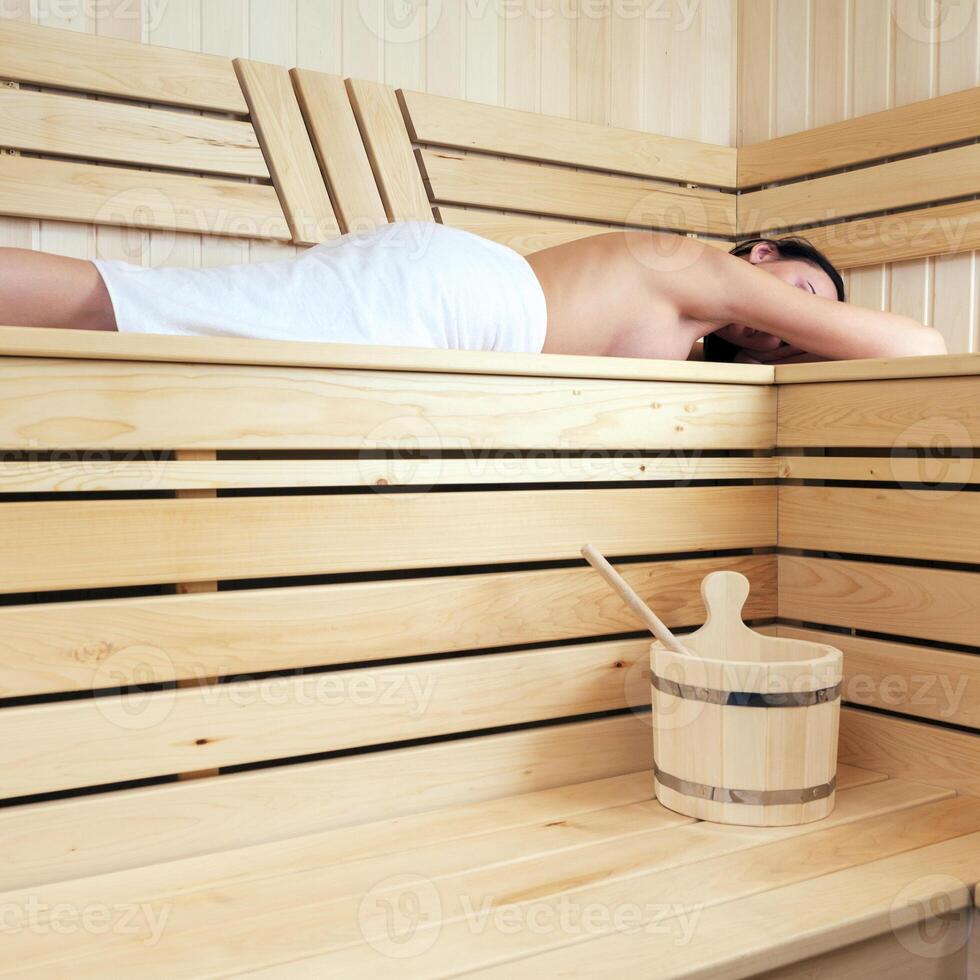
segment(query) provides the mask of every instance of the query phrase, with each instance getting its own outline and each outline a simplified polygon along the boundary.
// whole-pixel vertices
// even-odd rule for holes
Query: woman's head
[[[731,250],[731,254],[739,257],[792,285],[819,296],[845,302],[845,288],[841,275],[825,255],[803,237],[789,236],[780,239],[757,238],[741,242]],[[704,358],[710,361],[732,361],[740,351],[767,350],[776,348],[781,341],[771,335],[737,324],[729,324],[704,337]]]

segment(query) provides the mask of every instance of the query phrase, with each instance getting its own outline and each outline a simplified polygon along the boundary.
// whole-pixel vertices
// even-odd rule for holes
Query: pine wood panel
[[[445,375],[403,372],[326,370],[313,368],[102,362],[95,372],[87,361],[5,358],[0,361],[6,403],[0,418],[0,444],[8,449],[129,448],[159,447],[224,449],[273,448],[395,449],[588,448],[764,448],[771,444],[775,409],[774,388],[621,382],[592,380],[533,379],[502,375]]]
[[[209,178],[0,154],[0,214],[46,220],[129,226],[237,237],[255,237],[287,241],[289,236],[277,195],[271,186],[217,178]]]
[[[636,630],[644,627],[589,568],[567,568],[504,573],[489,573],[259,590],[227,591],[209,595],[100,600],[0,608],[0,698],[172,680],[258,673],[277,669],[326,666],[511,645],[553,642]],[[748,576],[753,588],[744,612],[747,618],[768,618],[776,615],[776,557],[769,555],[628,564],[620,567],[624,577],[673,628],[701,623],[705,617],[699,590],[701,579],[712,570],[733,569]]]
[[[980,246],[980,206],[973,200],[901,212],[807,229],[805,237],[842,270],[854,269],[933,256],[956,254],[970,251]]]
[[[738,186],[743,188],[819,173],[971,139],[980,135],[980,87],[968,89],[837,122],[774,139],[742,145],[738,154]]]
[[[321,243],[341,233],[292,84],[288,71],[280,66],[239,58],[234,64],[250,109],[251,117],[263,149],[294,243],[307,245]]]
[[[811,629],[801,629],[780,625],[777,636],[835,645],[844,652],[844,681],[843,698],[853,704],[886,710],[946,724],[954,724],[980,730],[980,656],[918,645],[882,641]]]
[[[9,709],[0,711],[3,775],[0,779],[0,798],[62,789],[401,741],[617,709],[627,706],[626,672],[649,655],[647,640],[628,640],[323,674],[275,678]]]
[[[551,377],[703,382],[715,384],[772,385],[774,373],[770,366],[564,355],[445,350],[348,344],[341,344],[144,335],[113,335],[99,331],[88,331],[0,327],[0,356],[138,361],[212,364],[324,367],[360,370]]]
[[[273,964],[291,958],[289,969],[356,978],[375,976],[389,958],[383,939],[385,900],[407,902],[427,896],[437,926],[398,967],[406,978],[438,976],[462,970],[488,975],[617,975],[655,960],[664,972],[702,964],[706,972],[725,963],[729,956],[705,954],[719,932],[702,932],[701,919],[713,908],[724,909],[724,919],[735,925],[740,904],[761,893],[785,897],[827,876],[922,848],[924,873],[930,847],[972,833],[977,838],[977,801],[949,799],[926,804],[936,790],[890,786],[886,781],[843,792],[834,813],[813,832],[795,826],[780,838],[702,823],[655,830],[577,852],[571,869],[568,852],[543,855],[524,863],[480,870],[456,878],[392,881],[390,889],[373,892],[357,914],[350,903],[327,898],[311,895],[311,903],[290,919],[272,910],[251,924],[275,931],[281,946],[264,954],[240,926],[234,931],[240,945],[208,963],[214,969],[234,963],[230,956],[249,956],[271,968],[265,976],[276,976]],[[175,925],[161,945],[181,965],[203,933]],[[973,853],[958,848],[956,868],[977,868],[976,838]],[[117,969],[139,962],[122,949],[108,962]],[[562,927],[558,911],[562,906],[576,915],[575,925]],[[614,926],[616,912],[636,925],[627,931]],[[284,882],[311,894],[314,880]],[[757,953],[776,948],[771,931]],[[836,937],[829,929],[818,938],[830,947]],[[733,966],[743,964],[745,949],[729,957]],[[683,932],[678,918],[696,911]],[[967,890],[961,885],[957,897],[962,908]],[[611,943],[616,957],[602,955]],[[730,948],[734,928],[725,935]],[[897,803],[900,788],[907,803]],[[596,910],[587,921],[585,909]]]
[[[415,159],[395,93],[391,87],[361,79],[348,79],[347,84],[350,99],[384,205],[389,221],[421,220],[426,221],[433,220],[432,210]]]
[[[430,942],[399,964],[409,977],[428,976],[512,960],[562,945],[588,950],[580,941],[611,931],[611,925],[594,918],[575,929],[541,928],[522,919],[498,919],[492,910],[529,901],[547,916],[558,902],[587,903],[589,908],[636,908],[642,924],[663,905],[652,897],[657,885],[678,898],[664,918],[808,880],[969,833],[977,825],[977,801],[942,799],[943,791],[888,781],[850,784],[846,776],[837,811],[814,832],[796,826],[774,836],[689,822],[654,803],[632,804],[581,816],[581,825],[595,835],[570,852],[575,826],[527,826],[522,837],[505,830],[384,854],[389,874],[382,879],[372,858],[335,865],[326,864],[335,845],[329,838],[309,839],[307,861],[303,863],[303,841],[187,862],[180,868],[152,868],[46,888],[37,897],[47,909],[55,898],[74,906],[98,902],[115,907],[166,904],[171,916],[153,948],[117,937],[72,936],[58,944],[18,934],[17,959],[34,967],[68,960],[83,976],[96,953],[106,958],[106,966],[119,974],[137,972],[141,962],[182,975],[193,965],[217,972],[247,961],[251,969],[308,958],[303,972],[361,977],[390,959],[383,945],[385,900],[409,903],[423,892],[432,900],[425,930],[437,926]],[[276,944],[259,947],[260,938],[281,921]],[[200,943],[205,930],[226,937],[221,944]],[[794,848],[805,850],[808,860],[802,865],[787,859]],[[569,877],[568,858],[573,857],[583,877]],[[477,930],[472,915],[491,902]],[[658,934],[663,945],[676,944],[676,934]],[[16,909],[18,896],[8,892],[3,897]],[[638,893],[636,903],[627,898],[630,887]],[[242,873],[254,859],[257,871]],[[705,876],[690,873],[693,862]],[[223,901],[210,899],[219,889]]]
[[[189,107],[244,114],[247,108],[230,60],[222,57],[141,44],[137,42],[109,37],[94,37],[74,31],[60,31],[5,19],[0,22],[0,77],[35,84]]]
[[[918,721],[895,718],[856,708],[843,708],[841,715],[839,761],[848,765],[863,766],[901,778],[923,781],[935,786],[945,786],[959,793],[980,796],[980,770],[977,765],[980,736]]]
[[[422,175],[435,203],[474,205],[561,217],[727,235],[734,234],[736,196],[715,191],[662,184],[619,176],[460,153],[447,150],[418,150]]]
[[[879,358],[793,364],[782,365],[776,368],[775,375],[777,383],[785,385],[819,382],[840,381],[948,378],[980,375],[980,357],[969,353],[897,358]]]
[[[599,456],[515,456],[374,458],[365,456],[356,460],[267,458],[210,462],[198,459],[160,460],[111,460],[86,458],[74,459],[0,461],[0,493],[47,492],[155,491],[161,490],[206,491],[235,488],[416,486],[424,489],[437,484],[457,485],[570,483],[622,481],[639,482],[777,478],[777,461],[772,457],[680,455],[648,456],[636,453]]]
[[[218,780],[172,783],[114,793],[0,809],[1,887],[8,890],[137,867],[341,828],[350,848],[375,846],[397,827],[429,841],[447,835],[463,815],[475,831],[518,825],[544,807],[559,819],[590,806],[572,786],[583,781],[601,780],[599,804],[623,804],[652,797],[652,744],[647,720],[632,714],[620,717],[571,723],[224,775]],[[546,792],[544,801],[525,796],[511,805],[500,797]],[[611,779],[642,769],[641,783],[628,776],[625,785]],[[377,835],[365,827],[376,821]],[[441,820],[431,811],[445,808]]]
[[[0,146],[14,150],[93,159],[101,161],[247,177],[268,178],[269,173],[251,123],[35,91],[0,87]]]
[[[296,68],[290,72],[323,176],[327,183],[342,231],[347,232],[374,227],[387,221],[385,211],[364,145],[359,133],[344,81],[340,76]]]
[[[924,567],[779,555],[779,616],[785,618],[947,643],[975,645],[980,634],[980,574]]]
[[[6,592],[312,574],[578,558],[583,542],[591,541],[608,556],[767,546],[775,543],[775,488],[768,486],[606,490],[600,498],[593,490],[524,491],[405,495],[342,495],[165,500],[52,501],[4,504],[0,510],[8,556],[0,576],[0,590]]]
[[[915,207],[934,200],[976,194],[980,188],[980,145],[972,144],[857,170],[773,187],[740,195],[738,205],[738,235],[751,234],[895,208]]]
[[[834,370],[831,364],[828,370],[808,373],[815,380],[826,378],[828,382],[814,385],[786,383],[808,375],[801,371],[785,378],[779,389],[778,445],[789,447],[825,446],[840,447],[883,447],[891,449],[927,448],[934,452],[943,448],[965,448],[980,442],[980,420],[972,408],[980,394],[980,376],[949,376],[940,381],[932,379],[897,379],[856,383],[844,381],[833,382]],[[969,356],[964,370],[975,370],[977,358]],[[861,371],[862,361],[844,367],[844,371]],[[930,461],[924,471],[935,471]]]
[[[968,491],[949,495],[941,492],[847,487],[784,486],[778,490],[779,524],[779,543],[780,547],[974,563],[980,547],[980,495]]]
[[[970,456],[935,456],[922,458],[893,455],[888,457],[871,456],[797,456],[784,455],[778,458],[779,478],[818,480],[884,481],[908,484],[930,484],[943,483],[959,486],[980,484],[980,459]]]
[[[724,187],[735,187],[735,151],[730,147],[666,136],[552,116],[543,119],[540,113],[487,105],[418,92],[402,90],[398,93],[412,140],[426,144],[487,152],[538,161],[648,177]]]

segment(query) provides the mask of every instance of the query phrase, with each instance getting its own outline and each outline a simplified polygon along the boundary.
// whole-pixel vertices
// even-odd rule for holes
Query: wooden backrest
[[[354,78],[346,84],[387,220],[437,220],[490,237],[524,253],[615,227],[663,228],[701,236],[723,245],[735,232],[735,149],[591,124],[405,90]],[[308,126],[316,133],[316,115],[304,100]],[[317,72],[302,72],[303,83],[317,85]]]
[[[339,227],[287,71],[277,66],[175,50],[3,20],[0,24],[0,81],[8,83],[0,88],[0,147],[12,152],[0,154],[0,215],[148,228],[314,244],[339,234]]]
[[[738,228],[740,236],[800,229],[842,269],[971,250],[980,246],[980,206],[971,198],[980,192],[980,88],[975,88],[740,148],[738,155]]]
[[[754,582],[749,617],[771,617],[775,606],[775,556],[751,552],[775,544],[774,460],[753,454],[772,447],[776,398],[765,368],[465,352],[431,352],[185,338],[117,337],[9,329],[1,331],[0,522],[6,557],[0,575],[0,799],[22,803],[7,812],[2,867],[12,875],[24,868],[12,845],[47,812],[37,795],[117,788],[102,804],[93,797],[59,802],[59,831],[80,844],[77,860],[108,868],[152,854],[175,856],[202,845],[225,846],[282,832],[281,821],[261,827],[270,785],[296,798],[336,796],[321,812],[283,817],[290,828],[345,819],[341,799],[361,820],[394,804],[355,775],[381,771],[358,751],[405,753],[405,773],[425,771],[410,746],[451,736],[466,742],[475,762],[454,791],[466,795],[527,772],[542,785],[567,776],[590,740],[589,779],[644,768],[651,729],[628,712],[649,699],[642,673],[649,645],[641,626],[578,555],[587,540],[621,563],[630,581],[674,628],[703,621],[698,582],[713,568],[738,568]],[[139,821],[99,844],[95,815],[132,811],[129,793],[146,802],[158,836]],[[220,819],[222,793],[199,787],[228,780],[229,799],[246,794],[233,826]],[[551,735],[535,726],[563,719],[567,748],[529,749]],[[411,791],[396,779],[416,807],[444,775],[439,764]],[[510,725],[524,732],[505,757],[484,747]],[[218,771],[212,778],[174,784],[177,774]],[[464,750],[430,745],[434,761]],[[185,821],[207,823],[207,833],[187,835]],[[341,785],[331,775],[341,760],[350,774]],[[211,799],[200,815],[186,800]]]

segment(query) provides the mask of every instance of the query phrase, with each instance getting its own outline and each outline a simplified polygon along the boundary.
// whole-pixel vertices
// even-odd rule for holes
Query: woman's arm
[[[838,359],[944,354],[948,351],[940,332],[904,315],[878,311],[813,295],[793,286],[740,258],[707,248],[701,260],[708,266],[700,280],[700,295],[696,302],[723,314],[726,322],[737,323],[770,333],[797,348],[823,358]]]
[[[99,330],[117,330],[111,301],[101,276],[92,262],[47,253],[15,248],[0,248],[0,326],[48,327]]]

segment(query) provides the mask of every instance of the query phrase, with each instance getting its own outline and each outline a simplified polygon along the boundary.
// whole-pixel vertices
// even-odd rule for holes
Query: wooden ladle
[[[693,655],[642,600],[623,578],[594,546],[586,543],[581,550],[581,554],[591,566],[595,569],[637,615],[642,619],[653,634],[666,648],[680,654]]]

